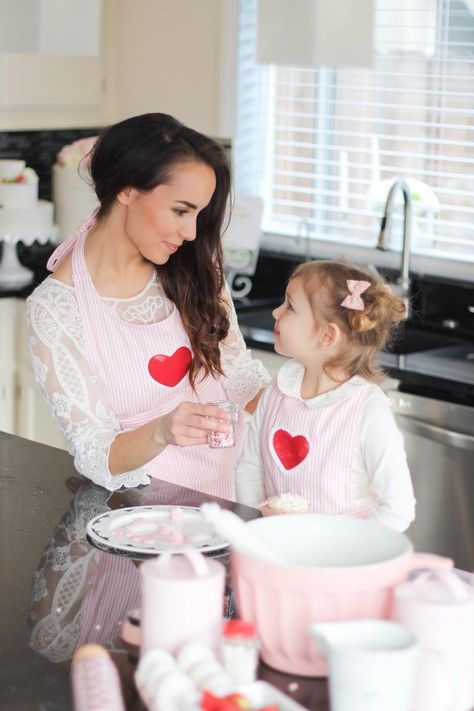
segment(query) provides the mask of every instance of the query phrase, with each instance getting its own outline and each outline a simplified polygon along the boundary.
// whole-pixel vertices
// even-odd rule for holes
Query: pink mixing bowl
[[[256,623],[261,640],[261,655],[264,662],[280,671],[307,676],[326,676],[327,668],[324,657],[309,633],[310,623],[343,620],[389,618],[393,587],[406,579],[409,572],[418,568],[450,568],[453,564],[450,559],[428,554],[414,553],[412,544],[407,536],[372,522],[358,519],[308,514],[299,516],[283,515],[257,519],[246,523],[261,540],[288,563],[280,565],[232,550],[232,578],[240,616]]]

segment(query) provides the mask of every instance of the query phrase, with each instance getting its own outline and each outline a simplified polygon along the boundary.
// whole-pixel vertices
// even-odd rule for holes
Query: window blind
[[[474,2],[468,0],[374,0],[374,60],[372,69],[332,68],[296,68],[256,64],[257,24],[257,0],[240,0],[238,37],[236,129],[234,143],[236,191],[261,195],[265,205],[262,227],[265,232],[295,236],[309,234],[312,238],[375,247],[388,186],[395,177],[407,179],[411,188],[414,214],[412,252],[474,262]],[[393,220],[392,247],[401,241],[401,203],[399,217]]]

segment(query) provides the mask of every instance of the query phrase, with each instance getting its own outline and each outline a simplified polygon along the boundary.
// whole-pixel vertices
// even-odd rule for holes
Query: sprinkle
[[[208,433],[208,441],[209,447],[214,448],[220,448],[233,447],[235,444],[235,440],[233,431],[227,433],[223,432],[212,431]]]

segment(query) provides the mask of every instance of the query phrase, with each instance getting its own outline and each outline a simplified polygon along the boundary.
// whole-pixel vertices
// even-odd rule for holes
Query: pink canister
[[[414,711],[468,711],[474,707],[474,588],[472,575],[458,570],[428,570],[417,575],[413,580],[399,584],[395,589],[391,617],[412,630],[416,635],[420,644],[421,652],[415,688]]]
[[[182,549],[179,553],[165,552],[157,558],[143,563],[140,568],[141,574],[142,603],[141,614],[141,656],[151,649],[160,648],[175,654],[184,643],[195,640],[205,643],[217,652],[220,639],[223,615],[223,603],[225,572],[224,566],[219,562],[205,557],[192,547]]]

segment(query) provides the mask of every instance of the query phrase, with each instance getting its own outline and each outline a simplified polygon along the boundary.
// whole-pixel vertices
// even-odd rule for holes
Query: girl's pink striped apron
[[[373,384],[362,385],[359,393],[325,408],[311,409],[303,400],[285,396],[273,382],[266,406],[264,423],[260,435],[260,443],[265,472],[265,489],[267,497],[287,492],[303,496],[310,501],[313,513],[366,517],[372,507],[368,507],[362,511],[353,511],[352,498],[352,470],[354,453],[359,431],[361,412],[364,404],[374,393]]]
[[[191,345],[176,307],[165,320],[150,324],[137,324],[124,322],[118,314],[105,303],[96,291],[84,258],[84,244],[90,222],[86,221],[77,232],[57,249],[47,265],[54,270],[62,258],[72,250],[72,274],[82,325],[88,360],[103,402],[116,416],[123,431],[132,430],[171,411],[184,401],[208,403],[227,399],[221,378],[207,377],[196,384],[196,393],[189,384],[188,370],[192,355]],[[223,449],[211,449],[206,445],[181,447],[168,445],[163,452],[146,465],[146,471],[151,476],[230,500],[235,500],[234,468],[242,447],[245,431],[243,418],[240,419],[236,435],[236,447]]]

